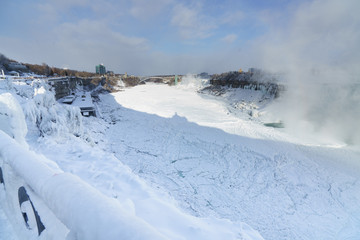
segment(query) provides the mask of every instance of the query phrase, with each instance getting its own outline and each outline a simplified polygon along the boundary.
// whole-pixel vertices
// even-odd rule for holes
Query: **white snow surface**
[[[105,146],[134,171],[153,185],[166,191],[177,200],[182,208],[197,216],[214,216],[237,221],[241,220],[251,225],[266,239],[358,239],[360,235],[360,189],[359,176],[360,171],[359,152],[348,148],[339,148],[320,146],[317,140],[312,147],[307,140],[306,145],[300,144],[301,140],[275,129],[265,127],[254,121],[250,121],[248,113],[231,114],[227,105],[217,99],[205,98],[188,89],[174,88],[162,85],[146,85],[129,89],[124,92],[101,96],[100,108],[105,119],[111,124],[105,132],[109,143]],[[117,102],[119,107],[113,109]]]
[[[71,231],[65,239],[203,239],[264,239],[249,226],[243,222],[211,217],[200,218],[189,214],[180,209],[177,204],[166,192],[155,190],[149,186],[113,155],[95,146],[98,137],[101,132],[108,124],[101,119],[93,118],[83,119],[85,124],[92,133],[86,133],[82,124],[71,124],[74,111],[60,105],[54,100],[53,96],[43,85],[33,90],[34,96],[30,99],[26,99],[21,93],[17,97],[26,113],[28,128],[27,140],[31,149],[46,156],[47,158],[35,155],[11,140],[6,140],[5,133],[0,134],[1,143],[0,151],[2,155],[0,164],[3,168],[6,184],[6,188],[0,190],[0,195],[2,199],[15,195],[16,189],[23,184],[27,187],[37,209],[43,220],[46,229],[38,239],[64,239],[66,232],[62,224],[52,219],[53,215],[46,212],[48,208]],[[15,224],[17,230],[24,225],[16,203],[17,199],[12,199],[1,202],[11,223]],[[8,89],[12,93],[29,92],[26,96],[30,96],[31,89],[22,89],[29,87],[15,84]],[[19,239],[37,239],[34,230],[29,231],[31,237],[27,236],[24,228],[18,232]],[[81,181],[88,182],[91,186],[86,187]],[[11,209],[15,210],[15,214],[11,214]],[[11,131],[8,136],[14,137]],[[95,127],[98,131],[94,131],[91,127]],[[91,142],[90,136],[96,140]],[[92,190],[93,186],[99,190]]]
[[[306,140],[295,137],[281,129],[268,128],[262,125],[262,118],[270,108],[271,99],[264,101],[263,94],[247,89],[232,90],[222,96],[216,97],[197,93],[200,84],[189,79],[186,84],[174,87],[158,84],[148,84],[126,89],[120,92],[101,95],[97,107],[100,117],[79,118],[79,111],[58,104],[51,100],[52,105],[47,107],[44,100],[51,93],[42,90],[42,100],[33,105],[31,95],[39,95],[39,86],[11,86],[1,83],[2,91],[16,93],[17,98],[25,113],[29,131],[26,137],[30,149],[45,156],[49,160],[44,160],[48,166],[79,177],[107,197],[119,202],[130,215],[135,216],[150,225],[160,234],[170,239],[340,239],[360,239],[360,152],[358,148],[326,142],[315,138]],[[39,113],[43,108],[44,127],[35,120]],[[72,124],[74,118],[78,123]]]

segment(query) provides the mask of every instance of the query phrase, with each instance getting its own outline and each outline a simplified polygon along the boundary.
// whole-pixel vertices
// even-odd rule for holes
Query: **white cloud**
[[[120,64],[122,68],[135,69],[136,65],[132,60],[137,59],[148,51],[148,44],[146,39],[137,37],[130,37],[109,29],[105,23],[96,21],[83,20],[78,23],[74,24],[67,23],[62,25],[54,31],[57,39],[55,40],[57,48],[63,52],[63,55],[72,56],[71,58],[68,58],[67,63],[63,63],[83,69],[100,62],[108,65],[109,69],[118,70]]]
[[[56,4],[62,6],[66,7],[73,6],[80,6],[80,5],[84,6],[90,3],[91,0],[49,0],[51,1],[46,1],[48,2]]]
[[[40,9],[41,14],[40,21],[53,21],[57,19],[58,17],[58,13],[55,7],[52,5],[48,3],[43,3],[45,4],[39,4],[38,7],[39,11]]]
[[[235,10],[237,11],[230,12],[226,12],[228,13],[224,14],[221,20],[221,23],[226,24],[236,25],[240,22],[245,19],[246,15],[243,11]]]
[[[58,36],[62,41],[73,42],[82,45],[91,43],[93,44],[106,45],[110,43],[110,46],[123,46],[139,48],[146,48],[146,39],[142,38],[134,37],[129,37],[122,34],[114,31],[109,28],[107,24],[101,21],[94,21],[85,19],[80,21],[77,23],[65,23],[60,25],[55,31]]]
[[[48,16],[50,16],[50,15],[54,16],[58,15],[60,11],[65,11],[70,8],[76,6],[85,6],[88,4],[90,4],[89,0],[48,0],[50,1],[46,1],[40,2],[37,6],[37,8],[44,14]]]
[[[40,63],[45,62],[52,66],[68,66],[72,69],[94,71],[93,66],[99,63],[103,63],[107,65],[110,70],[119,71],[126,71],[136,73],[138,69],[142,67],[140,63],[142,57],[148,54],[149,48],[147,40],[144,38],[129,36],[123,34],[112,30],[103,22],[99,21],[82,20],[76,23],[65,23],[56,27],[45,35],[39,36],[35,39],[18,39],[0,38],[0,46],[6,46],[6,48],[3,53],[20,61],[35,63]],[[10,54],[6,49],[12,49]]]
[[[218,26],[212,18],[202,14],[201,10],[201,6],[195,5],[190,8],[185,6],[181,4],[179,4],[174,7],[173,12],[173,16],[171,20],[171,24],[177,27],[179,31],[180,36],[184,39],[197,39],[197,38],[201,39],[206,38],[212,35],[212,31]]]
[[[130,10],[130,14],[134,17],[138,18],[139,19],[147,19],[153,17],[162,13],[173,1],[174,0],[154,0],[150,1],[146,0],[132,0],[132,6]]]
[[[228,43],[229,43],[229,44],[234,42],[237,38],[237,35],[235,34],[230,34],[228,35],[227,35],[221,39],[223,42]]]
[[[71,1],[51,0],[47,1],[41,0],[38,5],[34,5],[28,12],[40,13],[31,18],[38,24],[29,24],[32,29],[27,28],[27,37],[0,37],[0,51],[10,57],[25,62],[40,64],[44,62],[52,66],[67,66],[72,69],[94,71],[94,66],[99,63],[104,63],[108,69],[119,73],[126,72],[136,74],[149,74],[201,72],[221,72],[221,69],[228,70],[237,69],[239,65],[238,51],[234,50],[234,46],[221,46],[222,42],[218,41],[209,44],[214,48],[208,50],[204,48],[197,50],[196,45],[191,45],[192,51],[188,50],[189,43],[202,44],[201,40],[206,38],[216,33],[217,28],[223,24],[221,21],[223,14],[210,15],[208,7],[200,4],[177,4],[178,0],[156,0],[151,2],[142,0],[121,1],[111,0],[81,0]],[[166,44],[162,52],[155,52],[151,45],[157,38],[171,38],[171,42],[162,39],[155,48],[161,49],[160,43]],[[158,31],[149,36],[149,41],[142,33],[143,25],[154,28],[149,30]],[[164,19],[164,15],[170,19],[160,28],[165,29],[165,33],[160,32],[154,23]],[[188,54],[168,53],[178,46],[182,47]],[[175,40],[172,34],[174,30],[181,36]],[[69,12],[80,12],[78,16],[69,16]],[[236,37],[230,36],[224,39],[230,41]],[[151,13],[146,15],[146,9]],[[144,25],[143,20],[149,21]]]

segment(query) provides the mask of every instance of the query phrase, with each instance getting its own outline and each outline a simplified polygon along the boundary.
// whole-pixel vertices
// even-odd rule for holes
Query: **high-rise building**
[[[106,73],[106,69],[104,65],[102,64],[100,64],[96,66],[96,74],[98,74],[102,75]]]

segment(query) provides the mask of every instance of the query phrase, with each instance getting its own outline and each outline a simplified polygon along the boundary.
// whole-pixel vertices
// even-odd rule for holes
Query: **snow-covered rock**
[[[76,136],[80,136],[84,133],[83,128],[82,121],[82,117],[79,108],[71,106],[59,104],[55,99],[54,94],[43,87],[38,88],[40,89],[35,89],[35,94],[33,99],[26,102],[23,106],[26,118],[33,124],[37,127],[40,136],[48,136],[50,135],[61,140],[63,138],[70,134]]]
[[[10,93],[4,93],[0,95],[0,130],[4,131],[7,134],[21,144],[25,146],[27,145],[25,139],[27,132],[27,126],[25,121],[25,117],[21,107],[15,97]]]

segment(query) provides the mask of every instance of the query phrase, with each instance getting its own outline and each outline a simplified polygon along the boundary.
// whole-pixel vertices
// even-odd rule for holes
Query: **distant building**
[[[106,74],[106,69],[104,65],[102,64],[100,64],[96,66],[96,74],[98,74],[102,75]]]

